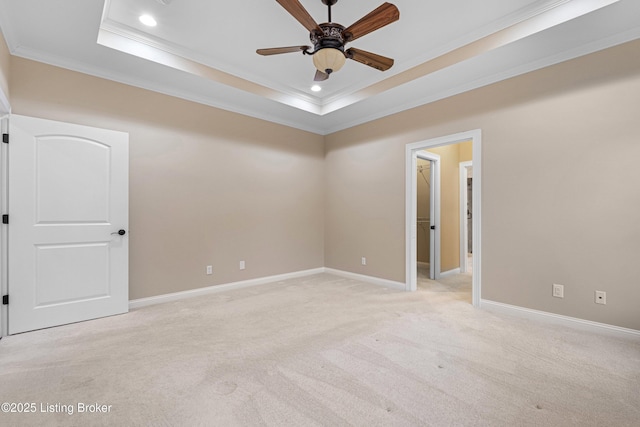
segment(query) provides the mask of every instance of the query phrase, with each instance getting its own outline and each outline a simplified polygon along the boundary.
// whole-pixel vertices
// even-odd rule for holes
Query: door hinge
[[[2,217],[2,224],[9,224],[9,215],[7,214],[3,214]]]
[[[2,300],[2,304],[4,305],[8,305],[9,303],[9,295],[3,295]]]
[[[9,134],[7,133],[3,133],[2,136],[2,141],[3,143],[7,143],[8,145],[9,141]]]

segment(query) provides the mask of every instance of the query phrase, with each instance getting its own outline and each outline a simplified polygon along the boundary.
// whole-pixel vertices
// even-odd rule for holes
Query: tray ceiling
[[[351,60],[322,84],[322,92],[311,91],[315,71],[311,58],[298,53],[264,57],[254,53],[258,48],[310,45],[308,32],[275,1],[257,0],[224,2],[205,0],[0,0],[0,25],[12,54],[133,85],[321,134],[329,133],[631,40],[640,37],[640,3],[636,0],[472,0],[426,1],[392,0],[400,11],[400,20],[361,38],[348,45],[393,58],[396,64],[388,71],[381,72]],[[381,4],[379,0],[340,0],[332,9],[333,21],[348,26]],[[301,0],[302,4],[319,23],[327,21],[327,8],[318,0]],[[154,27],[146,27],[138,19],[143,13],[153,16],[158,24]]]

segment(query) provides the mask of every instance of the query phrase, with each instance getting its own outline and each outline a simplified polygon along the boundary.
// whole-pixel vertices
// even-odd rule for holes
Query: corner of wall
[[[10,110],[10,80],[11,54],[1,30],[0,33],[0,115],[7,114]]]

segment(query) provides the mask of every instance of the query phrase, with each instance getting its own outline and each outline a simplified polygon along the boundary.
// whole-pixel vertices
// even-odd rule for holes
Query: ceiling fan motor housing
[[[345,28],[344,26],[336,23],[323,23],[319,25],[323,32],[321,35],[316,32],[310,32],[310,39],[314,46],[315,51],[325,48],[332,48],[340,50],[344,52],[344,46],[345,42],[342,34]]]

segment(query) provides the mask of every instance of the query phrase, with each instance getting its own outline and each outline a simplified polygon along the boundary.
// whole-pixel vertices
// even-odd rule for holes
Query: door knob
[[[111,233],[111,235],[117,235],[115,234],[122,236],[126,234],[126,231],[124,229],[120,229],[119,231]]]

